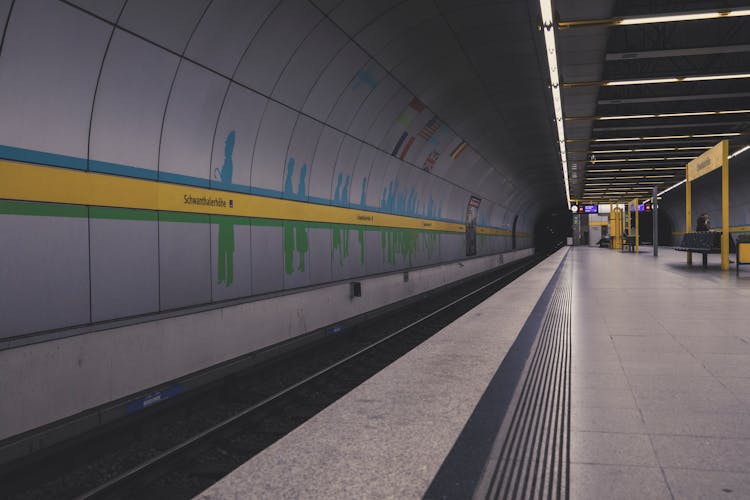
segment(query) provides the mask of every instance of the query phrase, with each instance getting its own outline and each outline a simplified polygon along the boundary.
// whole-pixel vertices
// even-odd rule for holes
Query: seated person
[[[697,218],[696,231],[701,232],[710,231],[710,218],[708,214],[704,213]]]

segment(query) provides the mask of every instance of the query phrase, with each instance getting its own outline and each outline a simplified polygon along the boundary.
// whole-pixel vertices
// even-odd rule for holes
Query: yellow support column
[[[690,185],[691,184],[690,179],[686,171],[685,175],[685,179],[688,179],[685,182],[685,235],[693,230],[693,215]],[[688,252],[688,266],[693,266],[693,252]]]
[[[721,242],[721,270],[729,270],[729,176],[728,153],[728,140],[721,141],[722,147],[721,155],[722,155],[722,229]]]
[[[639,239],[640,235],[639,228],[639,201],[637,198],[634,200],[635,210],[635,253],[639,253]]]

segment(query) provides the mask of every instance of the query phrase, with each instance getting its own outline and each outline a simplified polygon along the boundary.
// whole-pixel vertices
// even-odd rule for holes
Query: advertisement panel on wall
[[[466,230],[466,255],[471,256],[476,255],[476,231],[478,212],[481,201],[481,199],[473,196],[471,196],[467,205],[465,222]]]

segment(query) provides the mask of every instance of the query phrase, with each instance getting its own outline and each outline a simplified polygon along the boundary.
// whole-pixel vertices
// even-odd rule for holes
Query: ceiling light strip
[[[707,146],[698,146],[694,147],[681,147],[659,148],[640,148],[630,149],[602,150],[569,150],[569,153],[604,154],[629,153],[654,152],[684,151],[695,150],[706,150],[711,148]]]
[[[658,193],[657,196],[661,196],[666,193],[678,187],[686,182],[686,180],[683,180]],[[750,149],[750,145],[747,145],[734,153],[727,158],[730,159],[734,158],[742,154]]]
[[[718,19],[725,18],[750,16],[750,8],[743,8],[675,13],[668,13],[656,15],[642,16],[628,16],[600,19],[561,21],[556,24],[561,29],[584,27],[623,26],[686,21]]]
[[[566,197],[568,206],[570,205],[570,189],[567,164],[566,144],[564,130],[564,118],[562,109],[562,105],[555,36],[555,26],[554,13],[552,7],[552,0],[540,0],[543,29],[549,72],[555,118],[555,122],[557,126],[558,138]]]
[[[643,59],[689,56],[724,54],[750,52],[750,45],[746,44],[739,45],[728,45],[671,49],[657,50],[649,50],[630,52],[607,53],[605,57],[605,61],[613,61]]]
[[[622,163],[629,162],[633,163],[636,162],[668,161],[691,160],[696,157],[662,157],[642,158],[636,157],[634,158],[614,158],[600,159],[590,160],[589,162],[593,164],[600,163],[615,163],[620,162]]]
[[[630,137],[608,138],[578,139],[567,139],[566,142],[621,142],[628,141],[633,142],[651,140],[689,139],[698,139],[720,137],[732,137],[744,135],[750,135],[750,132],[728,132],[726,133],[698,134],[670,135],[666,136],[650,136]]]
[[[732,73],[728,74],[698,75],[685,76],[642,78],[643,79],[618,80],[589,81],[577,82],[564,82],[563,88],[569,88],[599,86],[601,87],[616,86],[645,85],[654,84],[677,83],[687,82],[710,81],[741,79],[745,79],[750,78],[750,73]]]
[[[654,114],[615,115],[603,116],[583,116],[565,117],[565,121],[587,121],[610,120],[642,119],[647,118],[663,118],[697,116],[720,115],[742,114],[746,114],[750,113],[750,109],[741,109],[739,110],[702,111],[692,112],[658,113]]]

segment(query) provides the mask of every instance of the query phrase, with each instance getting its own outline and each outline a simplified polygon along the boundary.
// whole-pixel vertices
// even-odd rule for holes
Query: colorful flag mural
[[[466,149],[467,145],[466,141],[461,141],[453,150],[450,155],[451,158],[455,160],[456,159],[460,156],[465,149]]]

